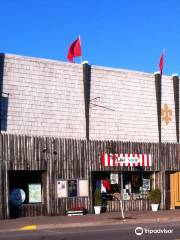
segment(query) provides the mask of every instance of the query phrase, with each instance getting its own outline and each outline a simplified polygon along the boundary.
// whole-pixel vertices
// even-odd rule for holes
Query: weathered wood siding
[[[132,200],[124,201],[124,210],[127,211],[134,211],[141,210],[145,211],[146,210],[150,210],[150,205],[149,200],[143,199],[139,200]],[[121,201],[116,200],[114,201],[108,201],[107,206],[107,211],[110,212],[119,212],[121,211],[120,202]]]
[[[66,208],[74,207],[78,205],[84,206],[91,212],[93,208],[92,203],[92,196],[91,171],[128,171],[156,171],[156,183],[163,191],[163,197],[162,208],[165,208],[165,193],[166,189],[164,181],[165,177],[165,171],[176,171],[180,170],[180,149],[178,144],[163,143],[160,147],[158,143],[140,143],[126,142],[104,141],[91,141],[70,139],[66,139],[42,137],[26,136],[0,134],[0,139],[0,218],[9,218],[9,189],[8,170],[39,170],[44,171],[43,176],[43,181],[44,197],[42,206],[37,206],[25,205],[21,207],[22,216],[47,215],[55,215],[64,214]],[[101,162],[101,153],[106,153],[137,153],[152,154],[153,167],[138,168],[134,167],[102,167]],[[57,196],[56,182],[60,179],[89,179],[90,194],[88,198],[80,198],[58,199]],[[129,205],[128,209],[133,209],[133,207]]]

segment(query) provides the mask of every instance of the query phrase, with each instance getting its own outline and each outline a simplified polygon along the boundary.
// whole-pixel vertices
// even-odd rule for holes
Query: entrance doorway
[[[174,172],[176,173],[171,173],[170,176],[170,204],[171,202],[170,207],[171,209],[180,208],[180,172]]]
[[[9,194],[10,198],[9,205],[10,214],[10,218],[18,218],[19,216],[19,207],[23,204],[34,204],[39,203],[40,205],[43,201],[43,197],[42,192],[43,194],[42,181],[42,177],[43,171],[33,171],[27,170],[29,171],[21,170],[11,170],[8,172],[9,182]],[[23,193],[23,197],[22,198],[21,192]]]

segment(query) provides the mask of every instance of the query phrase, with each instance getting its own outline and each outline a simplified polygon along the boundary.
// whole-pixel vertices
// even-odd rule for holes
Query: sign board
[[[150,179],[143,179],[143,184],[142,188],[145,192],[146,191],[150,190]]]
[[[77,192],[78,194],[77,187],[77,180],[68,180],[68,197],[77,197]]]
[[[65,180],[58,180],[57,183],[57,194],[58,198],[66,198],[67,196],[67,181]]]
[[[106,154],[102,154],[101,158],[102,162],[102,166],[130,166],[134,167],[143,166],[141,167],[150,166],[148,167],[152,166],[151,155],[149,154],[108,154],[104,153]]]
[[[123,193],[123,200],[129,200],[129,196],[128,193]]]
[[[26,197],[25,193],[22,189],[16,188],[18,189],[13,189],[10,195],[10,199],[13,205],[15,206],[19,206],[24,202]]]
[[[28,184],[29,198],[29,203],[38,203],[42,202],[42,197],[41,188],[41,184]]]
[[[118,174],[116,173],[111,173],[110,176],[110,183],[113,184],[118,184],[119,183],[118,179],[119,181],[118,176]]]
[[[79,180],[79,196],[82,197],[88,197],[89,195],[89,187],[88,180]]]

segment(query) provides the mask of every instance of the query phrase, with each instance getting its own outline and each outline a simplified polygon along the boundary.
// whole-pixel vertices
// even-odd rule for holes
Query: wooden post
[[[155,85],[156,93],[157,109],[158,124],[159,136],[159,143],[161,143],[161,76],[159,72],[155,72],[154,74],[155,78]]]
[[[89,140],[89,114],[90,98],[90,90],[91,74],[91,70],[90,66],[89,66],[87,61],[86,61],[82,63],[83,65],[83,74],[84,90],[84,97],[85,111],[86,127],[86,139]]]
[[[177,74],[173,74],[172,76],[173,80],[174,96],[175,107],[175,111],[176,127],[176,134],[178,144],[179,142],[179,76]]]
[[[0,134],[2,130],[2,101],[3,87],[3,83],[4,67],[4,62],[5,54],[0,54]]]

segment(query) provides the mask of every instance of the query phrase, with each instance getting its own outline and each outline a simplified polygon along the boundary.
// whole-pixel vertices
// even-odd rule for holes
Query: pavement
[[[125,219],[121,219],[121,212],[109,213],[102,213],[99,215],[92,214],[88,214],[81,216],[50,216],[28,217],[18,218],[16,219],[0,220],[0,232],[15,231],[31,230],[44,229],[67,228],[78,227],[82,227],[106,225],[127,224],[140,224],[145,223],[168,222],[180,222],[180,208],[175,210],[160,210],[156,212],[148,211],[137,211],[125,212]]]

